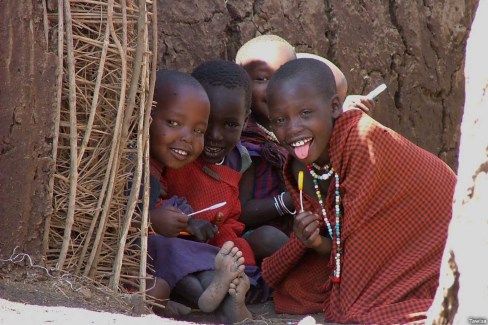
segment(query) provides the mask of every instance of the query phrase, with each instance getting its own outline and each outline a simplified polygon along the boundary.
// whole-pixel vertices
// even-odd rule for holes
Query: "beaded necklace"
[[[312,166],[308,165],[306,166],[312,178],[313,184],[320,205],[323,218],[330,236],[334,245],[334,233],[331,225],[327,217],[324,200],[318,184],[318,180],[328,180],[333,174],[335,177],[335,211],[336,217],[334,226],[336,239],[335,240],[336,246],[335,267],[332,281],[336,283],[340,282],[341,265],[340,261],[342,252],[341,243],[340,219],[341,215],[340,206],[340,197],[339,188],[340,186],[339,177],[335,170],[327,165],[321,167],[312,162]],[[323,172],[320,176],[311,166]]]
[[[258,123],[256,123],[259,128],[263,131],[265,132],[266,136],[267,139],[274,142],[279,143],[279,142],[275,134],[271,131],[270,131],[262,125]]]

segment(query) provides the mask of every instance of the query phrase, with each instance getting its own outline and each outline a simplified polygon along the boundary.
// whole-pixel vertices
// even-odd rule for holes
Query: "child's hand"
[[[320,236],[319,219],[318,215],[312,213],[308,211],[304,211],[299,213],[295,216],[293,225],[293,229],[296,235],[299,239],[305,246],[309,248],[316,249],[321,246],[322,242],[322,236]]]
[[[189,218],[186,214],[182,213],[179,209],[169,206],[171,207],[161,207],[154,209],[150,211],[150,219],[152,226],[156,233],[160,234],[166,237],[175,237],[179,235],[179,233],[186,230]]]
[[[190,218],[187,227],[186,231],[193,235],[197,241],[205,242],[213,238],[218,231],[218,227],[206,220],[202,220]]]
[[[358,95],[351,95],[347,96],[343,104],[343,111],[346,111],[352,109],[360,109],[367,114],[370,115],[375,106],[375,100],[371,99],[366,96]]]

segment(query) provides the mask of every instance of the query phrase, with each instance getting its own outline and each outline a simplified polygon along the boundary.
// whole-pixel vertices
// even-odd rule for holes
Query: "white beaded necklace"
[[[262,125],[258,123],[256,123],[258,127],[266,133],[267,137],[267,139],[274,142],[279,143],[279,142],[275,134],[271,131],[270,131]]]
[[[328,164],[323,167],[321,167],[312,162],[312,166],[307,165],[307,168],[311,176],[319,203],[321,208],[322,215],[333,244],[334,246],[334,233],[331,225],[327,217],[324,200],[318,184],[318,180],[327,180],[335,173],[335,211],[336,215],[335,226],[335,242],[336,246],[335,267],[332,281],[336,283],[340,282],[341,264],[341,255],[342,251],[341,242],[341,237],[340,220],[341,215],[340,206],[339,177],[334,168],[330,168]],[[313,165],[318,171],[322,171],[324,174],[318,175],[312,167]]]

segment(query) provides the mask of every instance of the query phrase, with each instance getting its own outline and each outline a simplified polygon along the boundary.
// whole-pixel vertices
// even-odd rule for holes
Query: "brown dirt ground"
[[[153,324],[154,319],[160,324],[162,319],[152,314],[148,308],[142,307],[136,302],[141,301],[140,296],[114,292],[87,279],[53,270],[48,271],[44,268],[15,264],[8,262],[0,262],[0,324],[9,323],[8,319],[25,319],[26,315],[32,313],[27,319],[41,321],[36,312],[40,316],[52,315],[48,320],[42,321],[57,324],[63,323],[61,314],[65,316],[64,322],[75,314],[75,309],[66,309],[62,312],[55,308],[61,307],[82,308],[76,312],[80,314],[83,319],[89,320],[92,314],[102,317],[103,314],[109,313],[110,321],[99,318],[94,322],[98,324],[107,322],[111,324],[128,322],[124,317],[130,316],[140,318],[141,324]],[[306,316],[275,314],[273,303],[270,301],[263,304],[250,305],[249,308],[253,315],[253,320],[245,321],[241,324],[296,324]],[[163,323],[192,323],[207,324],[216,323],[215,319],[211,316],[195,310],[192,314],[177,322],[165,318]],[[322,315],[313,315],[312,324],[323,322]],[[131,318],[131,322],[140,323],[135,319]],[[88,311],[103,312],[95,313]]]

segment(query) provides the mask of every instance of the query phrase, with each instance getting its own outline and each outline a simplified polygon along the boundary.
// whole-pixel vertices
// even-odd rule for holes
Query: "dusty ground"
[[[119,293],[115,293],[88,280],[52,270],[48,273],[46,269],[16,264],[9,262],[0,262],[0,324],[65,324],[69,323],[98,324],[165,324],[185,324],[195,323],[206,324],[216,322],[213,318],[196,310],[182,322],[169,319],[163,319],[153,314],[146,308],[134,308],[132,301],[137,301],[138,296]],[[278,315],[274,313],[272,301],[266,303],[249,306],[254,319],[242,323],[245,324],[298,324],[313,324],[322,322],[321,315],[315,315],[304,322],[299,322],[306,316],[286,315]]]

